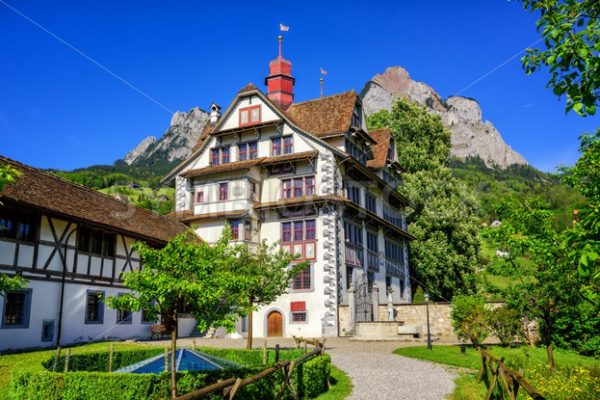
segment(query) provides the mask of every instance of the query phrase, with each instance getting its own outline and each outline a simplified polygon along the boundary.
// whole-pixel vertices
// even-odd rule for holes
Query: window
[[[283,139],[283,153],[285,154],[289,154],[293,153],[293,136],[285,136]]]
[[[363,245],[362,228],[354,224],[348,222],[344,222],[344,227],[345,239],[347,242],[361,246]]]
[[[238,240],[239,238],[239,230],[240,220],[230,220],[229,223],[231,230],[232,234],[232,238],[235,240]]]
[[[346,269],[346,288],[348,289],[352,286],[353,282],[353,274],[354,268],[352,267],[347,266]]]
[[[247,316],[243,316],[240,320],[240,329],[242,333],[247,333],[248,331],[248,321]]]
[[[249,241],[251,241],[252,237],[251,226],[252,228],[251,221],[247,220],[244,223],[244,240]]]
[[[386,240],[385,245],[385,254],[386,258],[388,258],[396,260],[401,261],[403,257],[402,250],[402,246],[396,243],[389,241]]]
[[[394,146],[394,142],[391,138],[389,144],[388,148],[387,159],[390,160],[394,160],[394,150],[393,152]]]
[[[292,322],[306,322],[307,320],[306,305],[304,301],[299,301],[290,303],[291,317]]]
[[[352,116],[351,122],[351,126],[354,127],[360,128],[362,125],[362,114],[361,107],[357,105],[354,110]]]
[[[229,163],[230,161],[230,147],[228,146],[227,146],[219,148],[211,149],[211,165],[216,165]]]
[[[257,142],[249,142],[247,143],[243,143],[238,145],[238,157],[239,161],[249,160],[253,160],[257,159]]]
[[[304,221],[298,221],[294,222],[294,229],[293,240],[296,241],[302,241],[304,237]]]
[[[252,142],[248,144],[249,150],[249,159],[253,160],[257,159],[257,142]]]
[[[305,195],[314,195],[315,193],[315,183],[314,176],[307,176],[309,177],[305,177]]]
[[[367,192],[365,197],[366,201],[366,209],[374,213],[377,213],[376,200],[376,199],[372,194],[368,193]]]
[[[405,289],[405,283],[404,279],[400,279],[399,284],[400,282],[400,297],[404,297]]]
[[[42,332],[41,341],[44,342],[52,342],[54,338],[55,326],[55,320],[43,320],[42,327]]]
[[[303,186],[304,178],[294,178],[293,182],[294,190],[294,197],[302,197],[303,193]]]
[[[219,200],[222,201],[228,200],[228,183],[220,183],[219,186]]]
[[[391,276],[387,276],[385,277],[386,281],[386,291],[387,289],[387,288],[391,288],[392,286],[392,278]]]
[[[223,164],[229,163],[230,161],[230,147],[223,147],[221,150],[221,160]]]
[[[290,222],[284,222],[286,223],[282,223],[282,242],[290,242],[292,237],[291,235],[291,231],[292,223]]]
[[[315,240],[316,236],[316,225],[315,220],[307,220],[306,222],[305,220],[306,228],[306,240]]]
[[[29,324],[31,305],[32,289],[25,289],[23,290],[16,290],[7,292],[4,297],[4,306],[2,322],[2,328],[18,328],[25,329],[29,328]]]
[[[0,237],[4,237],[24,241],[31,242],[35,241],[40,219],[36,216],[20,212],[13,209],[3,209],[0,210]]]
[[[158,319],[156,315],[148,308],[142,308],[141,313],[141,320],[142,324],[154,324],[158,322]]]
[[[261,110],[260,105],[243,108],[239,109],[239,126],[251,125],[256,124],[261,122]]]
[[[362,204],[361,199],[361,197],[360,188],[347,183],[346,184],[346,190],[348,199],[357,204],[360,205]]]
[[[220,160],[220,150],[218,149],[211,149],[211,165],[218,165]]]
[[[292,196],[292,181],[291,179],[287,179],[282,181],[282,198],[286,199],[287,198],[291,198]]]
[[[389,206],[384,206],[383,211],[383,216],[385,220],[389,222],[398,227],[402,228],[403,225],[402,216],[401,212],[398,210]]]
[[[276,137],[278,138],[273,138],[271,139],[272,143],[272,148],[271,155],[276,156],[281,155],[281,137]]]
[[[202,191],[198,191],[196,194],[196,203],[200,204],[203,203],[204,203],[204,192]]]
[[[104,297],[104,292],[100,291],[88,291],[86,301],[85,324],[103,324],[103,320],[104,306],[102,302],[102,298]]]
[[[249,182],[250,192],[250,198],[253,200],[257,200],[257,186],[256,182]]]
[[[86,228],[79,228],[78,233],[78,242],[77,246],[79,251],[107,257],[113,257],[115,253],[115,235],[113,234]]]
[[[345,139],[345,147],[346,153],[347,153],[353,157],[362,164],[366,164],[366,153],[357,145],[353,142],[347,137]]]
[[[292,284],[292,290],[306,290],[311,289],[311,266],[309,265],[304,269],[299,272],[294,278]]]
[[[132,324],[132,311],[129,309],[118,309],[117,312],[117,324]],[[119,294],[120,297],[124,294]]]
[[[282,180],[282,198],[301,197],[305,195],[314,195],[315,186],[314,181],[314,176],[303,177],[290,179],[286,179]]]
[[[295,166],[291,163],[281,163],[283,164],[279,164],[273,165],[268,167],[269,173],[272,175],[291,173],[295,171]]]
[[[373,252],[378,252],[378,241],[377,234],[372,232],[367,231],[367,249]]]

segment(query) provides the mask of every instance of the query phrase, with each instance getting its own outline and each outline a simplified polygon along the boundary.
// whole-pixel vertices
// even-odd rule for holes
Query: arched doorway
[[[283,321],[282,314],[278,311],[271,311],[267,317],[267,337],[281,337],[283,334]]]

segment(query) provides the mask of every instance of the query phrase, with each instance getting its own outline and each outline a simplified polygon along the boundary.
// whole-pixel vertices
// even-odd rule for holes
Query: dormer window
[[[239,109],[239,127],[257,124],[261,122],[261,105],[256,105],[254,106],[247,107]]]
[[[211,149],[211,159],[210,163],[214,166],[214,165],[225,164],[230,162],[230,149],[229,145],[224,147]]]
[[[353,127],[360,128],[362,127],[362,112],[361,108],[358,104],[354,109],[352,116],[351,122],[351,126]]]
[[[394,159],[394,143],[392,139],[390,139],[388,150],[387,159],[393,161]]]

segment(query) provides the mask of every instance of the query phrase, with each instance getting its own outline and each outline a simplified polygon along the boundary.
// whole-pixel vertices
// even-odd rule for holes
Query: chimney
[[[265,79],[265,83],[267,86],[267,96],[280,108],[285,111],[293,102],[294,97],[293,88],[295,81],[291,74],[292,63],[282,57],[282,36],[279,34],[279,53],[277,58],[269,63],[269,74]]]
[[[213,102],[210,107],[211,110],[210,115],[210,123],[211,125],[215,125],[219,119],[221,115],[221,107],[215,103]]]

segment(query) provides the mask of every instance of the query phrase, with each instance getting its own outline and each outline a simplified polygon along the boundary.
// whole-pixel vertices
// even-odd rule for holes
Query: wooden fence
[[[299,398],[291,381],[292,374],[295,367],[313,358],[324,354],[324,342],[315,339],[309,341],[315,346],[313,350],[294,360],[277,362],[274,366],[267,368],[255,375],[245,378],[230,378],[200,389],[175,398],[175,400],[194,400],[199,399],[214,393],[220,393],[223,397],[230,400],[234,399],[238,390],[243,387],[252,384],[283,369],[283,379],[277,397],[278,399],[282,397],[287,389],[289,389],[294,399]],[[302,339],[305,343],[307,339]]]
[[[477,382],[484,380],[488,390],[484,399],[488,400],[492,399],[497,400],[503,399],[517,400],[519,390],[522,388],[533,400],[545,400],[545,398],[532,386],[524,379],[522,372],[518,373],[507,368],[504,364],[502,359],[498,359],[489,354],[486,350],[480,349],[482,364],[477,378]]]

